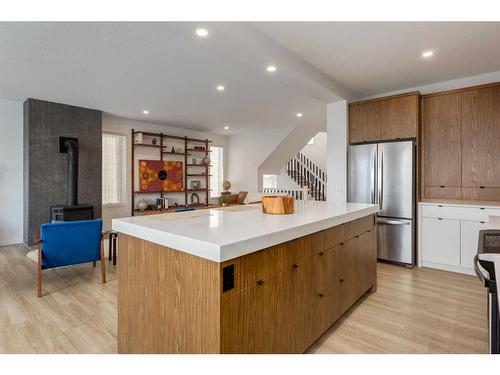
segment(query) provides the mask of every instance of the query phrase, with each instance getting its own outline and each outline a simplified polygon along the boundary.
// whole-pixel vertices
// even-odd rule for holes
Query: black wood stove
[[[67,184],[67,200],[66,204],[55,205],[50,207],[50,222],[61,221],[90,220],[94,218],[94,206],[87,204],[78,204],[78,170],[79,152],[78,139],[76,138],[60,137],[60,152],[68,155],[67,159],[68,163]]]

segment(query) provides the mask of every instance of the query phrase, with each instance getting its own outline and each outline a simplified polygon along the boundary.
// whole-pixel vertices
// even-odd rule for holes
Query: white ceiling
[[[500,22],[334,22],[273,22],[269,23],[257,23],[256,27],[278,42],[315,66],[352,91],[355,97],[365,97],[375,94],[500,70]],[[427,50],[434,50],[434,57],[424,60],[420,55]]]
[[[325,104],[343,97],[350,98],[492,71],[500,69],[500,24],[357,23],[203,23],[210,33],[208,38],[201,40],[193,34],[199,23],[0,23],[0,98],[22,100],[31,97],[98,109],[123,117],[182,127],[230,134],[249,130],[296,126],[325,127]],[[429,48],[437,51],[432,60],[422,61],[419,53]],[[268,63],[276,64],[279,70],[272,76],[264,70]],[[215,86],[221,82],[227,87],[223,93],[216,92]],[[305,113],[302,119],[294,117],[297,111]],[[147,117],[142,114],[143,108],[151,111]],[[222,129],[227,124],[231,127],[227,132]]]

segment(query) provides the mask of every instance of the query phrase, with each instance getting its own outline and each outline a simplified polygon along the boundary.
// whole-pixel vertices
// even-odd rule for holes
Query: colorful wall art
[[[177,161],[144,160],[139,160],[139,187],[141,192],[150,192],[183,191],[184,187],[183,184],[184,178],[183,173],[183,162]]]

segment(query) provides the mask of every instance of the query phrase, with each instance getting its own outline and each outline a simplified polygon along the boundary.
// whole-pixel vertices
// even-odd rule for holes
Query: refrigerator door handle
[[[405,220],[406,221],[398,220],[388,220],[380,219],[380,217],[377,221],[377,224],[384,225],[411,225],[411,221]]]
[[[371,195],[372,199],[371,203],[374,204],[375,204],[377,203],[376,194],[375,190],[376,192],[377,173],[377,154],[375,150],[373,153],[373,182],[371,188]]]
[[[378,184],[377,189],[378,187],[378,203],[381,210],[383,206],[383,175],[384,177],[383,168],[383,152],[381,149],[379,155],[380,158],[379,163],[379,167],[377,171],[377,176]]]

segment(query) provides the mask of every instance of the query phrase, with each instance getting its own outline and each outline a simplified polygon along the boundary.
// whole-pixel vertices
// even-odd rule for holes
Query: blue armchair
[[[85,263],[92,262],[100,261],[101,266],[102,282],[106,282],[104,255],[102,232],[102,219],[90,220],[63,222],[59,222],[44,224],[40,225],[40,238],[37,239],[38,245],[38,296],[42,297],[42,271],[48,269]]]

